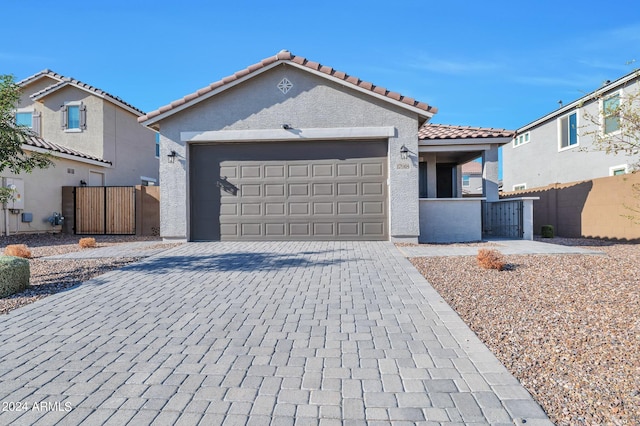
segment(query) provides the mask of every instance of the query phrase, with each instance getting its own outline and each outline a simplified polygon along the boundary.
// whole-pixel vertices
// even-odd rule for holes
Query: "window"
[[[527,132],[516,136],[513,142],[513,146],[516,147],[529,142],[530,140],[530,132]]]
[[[566,116],[560,118],[559,123],[559,129],[560,149],[564,149],[572,147],[578,145],[578,135],[577,130],[578,126],[577,119],[577,111]]]
[[[20,126],[24,126],[30,128],[34,127],[33,126],[33,121],[32,123],[33,113],[31,112],[17,112],[15,116],[16,125]]]
[[[467,187],[470,186],[470,176],[468,175],[463,175],[462,178],[462,183],[463,187]]]
[[[156,133],[155,136],[155,156],[156,158],[160,158],[160,140],[159,133]]]
[[[86,121],[86,106],[81,102],[69,102],[64,104],[61,109],[62,115],[62,120],[61,125],[62,129],[68,132],[80,132],[87,128]]]
[[[513,191],[518,191],[525,190],[526,188],[526,184],[524,183],[522,184],[513,185]]]
[[[619,108],[620,104],[620,94],[615,94],[615,95],[605,98],[602,103],[603,125],[603,133],[606,134],[612,133],[618,131],[620,128],[620,112]]]
[[[628,165],[626,164],[622,164],[624,165],[620,165],[614,166],[609,168],[609,175],[612,176],[623,175],[627,173],[628,173]]]

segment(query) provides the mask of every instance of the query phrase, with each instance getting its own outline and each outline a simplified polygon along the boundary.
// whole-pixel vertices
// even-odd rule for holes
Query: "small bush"
[[[25,289],[29,284],[30,274],[29,261],[23,258],[10,256],[0,256],[0,297],[5,297]]]
[[[79,241],[79,246],[82,248],[92,248],[96,247],[96,242],[95,238],[92,238],[89,237],[85,238],[81,238]]]
[[[485,249],[479,249],[477,257],[478,265],[485,269],[495,269],[501,272],[505,267],[505,263],[503,259],[502,255],[499,251],[495,250]]]
[[[25,258],[31,258],[32,254],[28,248],[25,244],[17,244],[13,245],[7,245],[4,251],[4,255],[9,256]]]
[[[553,238],[554,236],[554,227],[551,225],[543,225],[541,228],[541,237],[544,238]]]

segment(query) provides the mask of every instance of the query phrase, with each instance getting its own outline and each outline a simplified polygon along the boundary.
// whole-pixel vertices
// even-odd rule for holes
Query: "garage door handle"
[[[235,196],[236,194],[237,196],[238,189],[237,187],[228,181],[226,176],[222,178],[221,178],[216,182],[216,186],[221,189],[225,192]]]

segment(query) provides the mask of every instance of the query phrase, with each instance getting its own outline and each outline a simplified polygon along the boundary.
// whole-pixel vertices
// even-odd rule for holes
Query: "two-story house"
[[[629,101],[629,95],[637,94],[640,89],[640,75],[634,71],[613,82],[606,81],[602,87],[547,114],[518,129],[512,143],[503,147],[503,191],[529,190],[557,183],[568,183],[627,173],[631,170],[633,165],[640,160],[640,154],[630,155],[623,153],[607,153],[594,143],[595,135],[608,136],[616,136],[620,134],[622,124],[618,106]]]
[[[50,152],[54,157],[55,167],[33,171],[29,174],[12,175],[7,171],[3,171],[4,185],[15,185],[20,196],[8,205],[10,213],[7,219],[0,221],[0,228],[5,232],[53,232],[61,229],[48,221],[52,214],[62,210],[62,186],[121,186],[158,184],[158,157],[155,132],[138,124],[137,119],[145,113],[118,97],[75,79],[66,77],[49,70],[45,70],[18,82],[22,92],[20,102],[16,111],[16,123],[32,128],[34,135],[22,145],[25,151]]]

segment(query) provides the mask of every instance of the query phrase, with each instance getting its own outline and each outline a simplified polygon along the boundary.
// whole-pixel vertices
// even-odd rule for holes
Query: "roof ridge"
[[[146,114],[138,118],[138,122],[143,122],[156,117],[180,106],[193,101],[212,91],[222,87],[270,65],[280,61],[289,61],[301,66],[346,82],[362,89],[370,91],[377,94],[412,107],[434,114],[437,112],[437,108],[431,106],[425,103],[389,90],[381,86],[377,86],[372,83],[364,81],[359,78],[325,65],[318,62],[312,61],[304,57],[295,55],[286,49],[282,49],[276,55],[270,56],[260,61],[212,83],[196,91]]]
[[[45,69],[37,73],[18,82],[17,85],[24,85],[42,76],[48,75],[60,80],[60,81],[44,88],[37,92],[33,93],[30,97],[33,99],[43,96],[53,89],[68,83],[78,86],[87,90],[106,97],[112,100],[122,104],[142,115],[146,115],[144,111],[123,100],[123,99],[104,90],[92,85],[81,81],[73,77],[64,76],[49,69]]]

